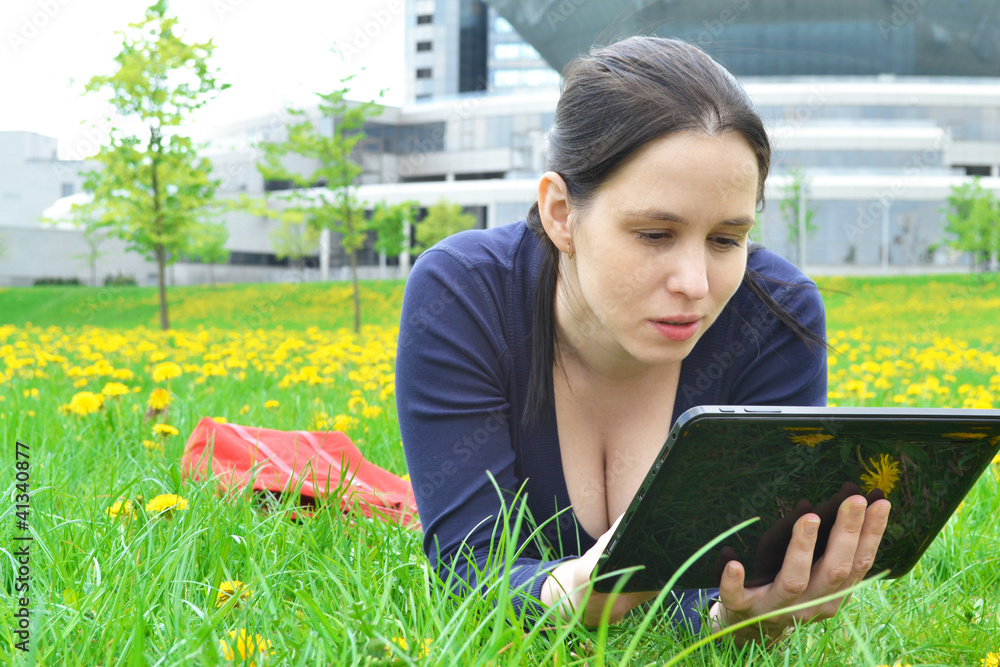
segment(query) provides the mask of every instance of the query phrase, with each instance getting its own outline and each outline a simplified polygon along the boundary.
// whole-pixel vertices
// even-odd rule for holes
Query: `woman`
[[[425,534],[425,552],[442,577],[450,572],[475,590],[477,573],[489,570],[504,507],[519,493],[535,522],[544,525],[539,539],[526,540],[509,573],[517,606],[539,602],[567,615],[586,601],[584,622],[595,625],[610,602],[613,621],[656,594],[588,595],[588,583],[596,562],[679,414],[699,404],[823,405],[826,399],[825,318],[816,286],[786,261],[748,243],[769,166],[770,149],[762,123],[745,92],[731,75],[696,47],[674,40],[636,37],[598,50],[568,65],[536,202],[525,222],[455,235],[420,256],[408,280],[404,298],[396,371],[398,410],[404,448]],[[719,590],[679,596],[681,619],[697,632],[704,609],[717,627],[848,588],[863,577],[872,564],[888,515],[889,501],[853,496],[842,503],[824,556],[811,562],[820,517],[811,512],[798,519],[780,574],[772,585],[745,589],[743,567],[735,560],[726,567]],[[775,637],[794,621],[830,617],[842,600],[771,619],[740,634],[741,640]],[[562,557],[546,560],[547,546]]]

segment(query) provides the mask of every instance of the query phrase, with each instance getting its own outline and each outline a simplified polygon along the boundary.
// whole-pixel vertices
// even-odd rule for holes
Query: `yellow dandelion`
[[[238,594],[239,601],[248,600],[253,592],[242,582],[237,580],[225,581],[220,584],[215,607],[219,608],[225,605],[228,600]],[[237,602],[236,607],[240,603]]]
[[[100,410],[103,404],[104,395],[85,391],[75,394],[68,405],[64,406],[65,411],[82,416],[86,416]]]
[[[869,457],[871,467],[865,466],[865,473],[861,475],[862,489],[866,495],[876,488],[881,489],[886,496],[892,491],[899,479],[900,475],[899,465],[890,455],[881,453],[877,462]]]
[[[124,395],[130,393],[130,389],[124,384],[117,382],[107,382],[101,392],[104,395],[108,397],[112,397]]]
[[[264,407],[267,409],[271,409],[279,407],[280,403],[278,400],[271,399],[264,402]]]
[[[23,389],[23,398],[39,398],[39,390],[36,388],[32,388],[30,389]]]
[[[263,665],[269,655],[274,655],[275,651],[271,650],[272,643],[259,634],[251,635],[243,628],[238,631],[229,631],[231,644],[224,639],[219,640],[226,661],[245,663],[250,658],[259,659]],[[248,666],[256,667],[256,663],[252,660]]]
[[[145,439],[142,442],[142,446],[146,449],[151,451],[160,452],[164,452],[164,445],[162,442]]]
[[[430,651],[431,639],[424,639],[421,643],[416,658],[421,659],[427,657]],[[405,652],[408,651],[408,644],[404,637],[392,637],[391,642],[400,648]],[[387,645],[386,650],[387,654],[391,654],[391,649]]]
[[[985,658],[981,659],[981,667],[1000,667],[1000,652],[997,653],[989,652]]]
[[[87,385],[89,383],[88,382],[87,378],[80,378],[74,382],[73,384],[74,388],[81,388]]]
[[[245,404],[240,408],[239,413],[240,415],[244,415],[248,413],[250,410],[250,406],[247,404]]]
[[[134,378],[134,372],[127,368],[119,368],[121,369],[116,369],[111,373],[111,377],[117,380],[130,380]]]
[[[165,362],[155,365],[152,376],[155,382],[160,382],[164,380],[169,380],[178,377],[182,374],[182,370],[179,365],[173,362]]]
[[[834,436],[828,434],[814,433],[807,434],[791,435],[790,438],[791,442],[797,445],[805,445],[813,448],[818,444],[822,442],[834,439]]]
[[[147,404],[152,410],[159,411],[166,409],[172,401],[172,398],[170,394],[166,389],[160,388],[156,388],[151,393],[147,402]]]
[[[339,414],[341,415],[336,415],[331,425],[331,430],[344,432],[352,428],[358,424],[358,420],[355,418],[347,415]]]
[[[228,422],[227,418],[220,416],[216,416],[218,417],[212,417],[212,418],[215,422],[220,424],[224,424],[228,423]]]
[[[159,423],[154,425],[152,430],[155,435],[161,435],[165,437],[178,435],[179,431],[174,427],[168,424]]]
[[[348,408],[350,412],[357,412],[358,409],[367,406],[367,403],[363,396],[358,395],[354,395],[349,398],[348,403]]]
[[[185,510],[188,506],[188,502],[181,497],[175,494],[161,494],[151,499],[146,505],[145,510],[149,513],[161,513],[174,510]]]
[[[365,405],[362,411],[362,416],[366,419],[376,419],[381,413],[383,409],[379,406],[371,406]]]
[[[132,504],[129,500],[122,500],[116,502],[106,509],[106,514],[112,518],[126,517],[135,518],[135,513]]]

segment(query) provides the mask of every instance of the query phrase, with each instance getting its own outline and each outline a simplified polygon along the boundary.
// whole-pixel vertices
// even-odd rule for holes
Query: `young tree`
[[[190,243],[190,257],[209,265],[210,288],[215,288],[214,269],[215,264],[224,264],[228,262],[231,253],[225,246],[229,236],[228,228],[221,224],[213,224],[209,225],[201,225],[194,230]]]
[[[461,231],[473,228],[476,222],[475,216],[464,212],[459,204],[442,199],[435,204],[429,207],[427,214],[416,226],[416,233],[417,247],[421,250],[425,250],[444,238]]]
[[[357,180],[363,168],[351,157],[355,147],[365,136],[362,127],[366,120],[381,113],[382,108],[373,101],[353,102],[344,98],[350,89],[346,86],[326,94],[316,93],[320,100],[319,109],[323,117],[331,118],[333,129],[329,136],[323,135],[302,111],[289,110],[289,114],[303,120],[287,124],[288,139],[283,142],[263,143],[259,146],[265,159],[257,167],[265,179],[291,181],[295,187],[272,197],[289,204],[283,210],[270,212],[244,197],[240,203],[249,210],[279,219],[290,214],[302,215],[308,226],[318,230],[327,229],[338,235],[340,247],[344,250],[350,263],[355,317],[355,330],[359,332],[361,324],[360,291],[357,266],[357,253],[364,245],[371,225],[365,214],[365,205],[357,199]],[[318,162],[319,166],[306,175],[285,167],[281,160],[288,155],[296,155]],[[311,189],[316,187],[323,188],[317,197]],[[347,77],[340,82],[345,85],[353,77]]]
[[[818,229],[813,221],[815,213],[806,194],[809,183],[808,179],[802,169],[798,167],[791,167],[788,172],[792,179],[789,183],[782,188],[782,197],[779,203],[781,213],[787,223],[788,242],[796,249],[797,262],[801,266],[805,259],[804,252],[805,239]],[[800,234],[801,227],[804,227],[805,237]],[[800,210],[804,203],[804,211]]]
[[[271,230],[270,235],[271,244],[277,258],[282,259],[287,258],[291,259],[295,267],[301,271],[303,267],[303,258],[316,251],[319,245],[320,235],[320,230],[307,224],[302,215],[290,216],[281,219],[281,227]]]
[[[982,187],[979,178],[975,177],[972,181],[953,187],[947,199],[947,207],[945,232],[954,235],[954,239],[948,239],[945,243],[958,250],[972,253],[974,268],[978,268],[981,260],[988,257],[991,269],[996,270],[998,252],[1000,252],[1000,204],[993,192]]]
[[[167,0],[160,0],[146,9],[145,18],[122,33],[122,49],[115,59],[118,69],[114,74],[93,77],[86,86],[87,93],[110,89],[110,101],[122,118],[121,125],[112,129],[109,142],[94,158],[102,168],[87,173],[83,188],[93,196],[92,202],[76,212],[87,227],[107,229],[109,235],[124,240],[130,249],[157,263],[161,328],[169,328],[165,267],[192,250],[191,241],[216,232],[205,233],[204,227],[214,225],[212,207],[219,181],[211,179],[211,163],[198,155],[193,141],[176,129],[227,84],[219,84],[207,63],[215,46],[210,42],[187,44],[178,33],[177,19],[168,14]],[[134,135],[122,128],[126,126],[141,128]]]
[[[407,224],[413,224],[416,211],[420,205],[415,201],[406,201],[399,204],[389,205],[383,202],[377,202],[374,206],[369,225],[372,230],[376,231],[377,235],[374,247],[376,251],[389,257],[398,256],[408,249],[409,243],[405,230]]]

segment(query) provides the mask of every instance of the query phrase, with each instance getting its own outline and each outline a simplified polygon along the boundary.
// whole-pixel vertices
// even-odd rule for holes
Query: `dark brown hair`
[[[548,140],[545,170],[557,172],[565,181],[571,205],[584,211],[604,182],[637,150],[655,138],[678,132],[695,132],[712,136],[734,131],[744,137],[756,156],[758,170],[757,207],[763,207],[765,181],[770,165],[770,144],[762,122],[749,96],[735,78],[698,47],[679,40],[650,37],[633,37],[611,45],[594,49],[569,63],[564,70],[561,94]],[[527,214],[527,225],[546,247],[534,295],[530,380],[523,414],[528,423],[538,418],[554,402],[552,370],[555,358],[554,302],[560,253],[545,233],[536,202]],[[816,341],[816,335],[799,323],[777,304],[749,271],[743,280],[776,315],[804,339]]]

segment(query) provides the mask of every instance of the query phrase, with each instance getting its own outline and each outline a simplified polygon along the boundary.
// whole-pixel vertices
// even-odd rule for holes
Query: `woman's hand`
[[[813,552],[820,523],[819,515],[808,512],[796,521],[781,569],[772,583],[754,588],[744,588],[745,570],[736,560],[728,563],[721,578],[719,599],[710,610],[710,616],[716,629],[776,610],[845,590],[862,580],[872,566],[887,523],[890,507],[889,500],[881,499],[869,504],[863,495],[853,495],[841,503],[823,555],[813,564]],[[771,640],[779,639],[785,629],[797,621],[811,621],[832,617],[849,596],[845,596],[797,612],[779,615],[735,632],[733,636],[739,643],[761,638],[761,634]]]
[[[578,558],[562,562],[551,571],[543,586],[540,597],[542,603],[548,607],[558,605],[564,618],[568,618],[586,602],[586,609],[582,618],[585,625],[591,628],[599,625],[601,617],[607,605],[611,605],[609,622],[614,623],[622,618],[633,608],[655,597],[659,591],[610,594],[591,591],[591,577],[606,546],[616,531],[621,518],[620,516],[605,534],[599,538],[593,547]]]

